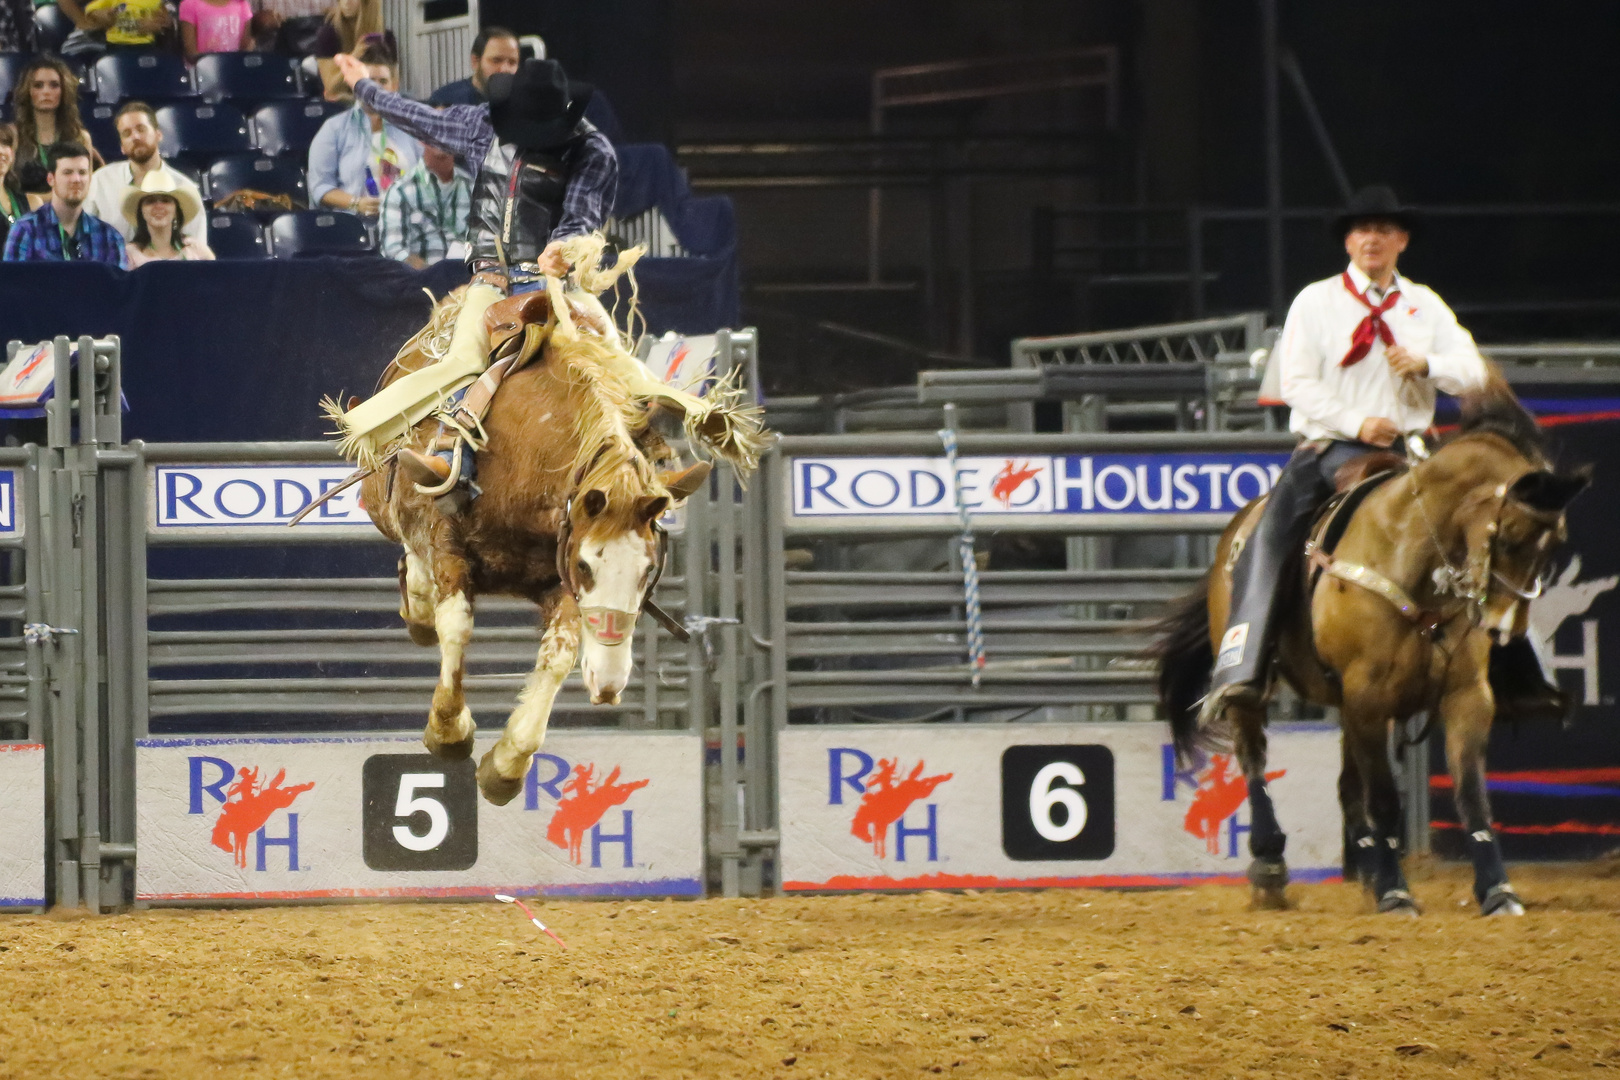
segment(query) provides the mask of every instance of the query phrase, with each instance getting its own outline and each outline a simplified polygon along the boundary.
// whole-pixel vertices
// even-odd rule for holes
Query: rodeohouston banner
[[[1289,455],[1278,453],[1149,453],[1045,456],[959,457],[956,478],[969,511],[994,514],[1229,514],[1252,499],[1268,493]],[[953,515],[956,510],[945,457],[833,457],[793,457],[791,518],[912,515]]]
[[[475,763],[496,738],[480,739],[472,760],[451,763],[429,756],[415,737],[144,738],[137,743],[137,901],[155,903],[168,901],[480,896],[496,892],[523,895],[699,896],[703,891],[701,747],[693,735],[672,732],[564,733],[550,736],[530,767],[522,792],[503,808],[484,802],[475,784]]]
[[[1249,862],[1247,786],[1234,758],[1219,753],[1179,767],[1162,723],[1090,723],[1084,724],[791,727],[780,735],[781,882],[787,891],[986,887],[1133,886],[1240,880]],[[1326,880],[1339,876],[1343,841],[1336,786],[1340,767],[1339,734],[1333,724],[1284,724],[1271,726],[1268,774],[1278,817],[1289,838],[1287,855],[1294,880]]]
[[[45,750],[41,744],[2,743],[0,747],[0,810],[6,825],[0,845],[0,908],[43,908],[47,905],[45,881],[46,839],[44,814],[46,805]]]

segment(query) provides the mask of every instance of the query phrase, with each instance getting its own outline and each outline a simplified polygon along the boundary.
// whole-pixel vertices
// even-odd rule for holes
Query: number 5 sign
[[[478,860],[478,803],[474,761],[445,762],[426,754],[381,754],[368,757],[362,769],[363,820],[363,859],[372,870],[463,870],[471,868]]]
[[[1002,756],[1002,845],[1007,857],[1020,861],[1055,860],[1102,860],[1112,856],[1115,844],[1114,757],[1109,747],[1098,745],[1026,745],[1007,747]]]

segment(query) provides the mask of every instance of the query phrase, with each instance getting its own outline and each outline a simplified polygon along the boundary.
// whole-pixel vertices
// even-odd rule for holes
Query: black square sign
[[[420,870],[451,871],[469,869],[477,862],[477,788],[474,761],[445,762],[428,754],[382,754],[369,757],[363,765],[363,859],[370,869],[384,871]]]
[[[1009,747],[1002,756],[1002,844],[1007,857],[1021,861],[1052,860],[1099,860],[1109,858],[1115,847],[1114,758],[1110,749],[1099,745],[1039,745]]]

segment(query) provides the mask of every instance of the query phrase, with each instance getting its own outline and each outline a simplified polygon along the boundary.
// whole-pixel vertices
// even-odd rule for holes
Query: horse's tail
[[[1208,689],[1210,672],[1214,659],[1209,636],[1209,577],[1207,573],[1155,628],[1156,641],[1146,651],[1146,655],[1158,661],[1158,697],[1169,721],[1178,757],[1187,760],[1200,743],[1197,719],[1200,704]]]

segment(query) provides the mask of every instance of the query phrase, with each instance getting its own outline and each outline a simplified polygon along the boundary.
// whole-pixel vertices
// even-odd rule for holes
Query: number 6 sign
[[[1002,756],[1002,847],[1008,857],[1018,861],[1103,860],[1113,854],[1115,840],[1114,761],[1111,749],[1100,745],[1028,745],[1007,747]]]

